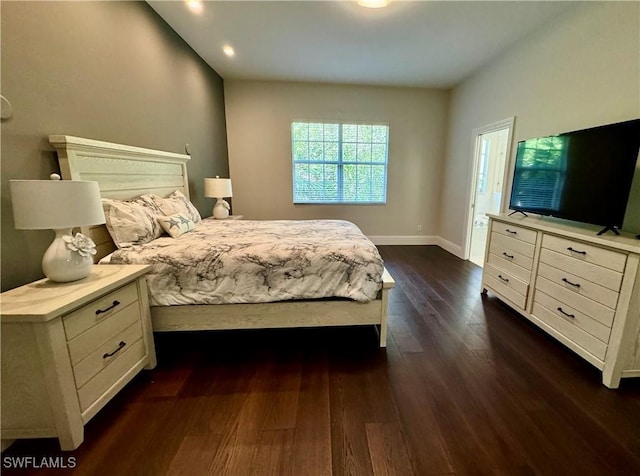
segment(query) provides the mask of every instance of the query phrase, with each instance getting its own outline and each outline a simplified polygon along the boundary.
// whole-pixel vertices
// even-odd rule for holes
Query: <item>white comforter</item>
[[[195,304],[252,303],[333,297],[342,297],[364,302],[375,299],[381,287],[383,263],[376,247],[353,223],[337,220],[318,220],[290,221],[204,220],[192,231],[177,238],[161,237],[149,243],[118,250],[111,257],[111,263],[130,264],[151,264],[153,269],[147,276],[151,305],[156,306]]]

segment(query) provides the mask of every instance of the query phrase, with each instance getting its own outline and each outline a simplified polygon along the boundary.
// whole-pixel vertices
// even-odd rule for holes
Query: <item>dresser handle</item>
[[[110,306],[105,309],[100,309],[95,311],[95,314],[98,315],[105,313],[109,311],[119,305],[120,305],[120,302],[116,300],[114,300],[111,306]]]
[[[510,259],[512,259],[515,257],[512,255],[510,255],[505,252],[501,253],[506,257]]]
[[[107,353],[106,352],[103,356],[103,359],[105,359],[109,357],[111,357],[117,353],[121,350],[126,346],[126,342],[122,341],[120,341],[119,345],[118,343],[118,348],[111,352]]]
[[[569,247],[566,249],[572,252],[584,255],[588,254],[587,253],[586,251],[577,250],[572,248],[573,247]]]
[[[560,307],[558,307],[557,310],[564,315],[574,320],[575,316],[574,314],[569,314],[566,312]]]
[[[570,281],[566,278],[564,278],[563,276],[562,281],[574,287],[579,288],[582,286],[578,283],[574,283]]]
[[[499,278],[503,281],[508,283],[509,281],[509,279],[505,278],[501,275],[498,275]]]
[[[517,235],[517,231],[513,231],[509,229],[504,230],[508,233],[515,235]]]

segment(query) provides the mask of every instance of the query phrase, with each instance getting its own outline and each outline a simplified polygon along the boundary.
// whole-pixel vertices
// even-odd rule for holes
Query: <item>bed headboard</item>
[[[128,199],[147,193],[153,193],[165,197],[177,189],[189,197],[188,177],[186,165],[191,156],[186,155],[64,135],[51,135],[48,140],[56,149],[62,177],[66,180],[88,180],[97,182],[103,198]],[[101,225],[81,230],[92,237],[97,246],[96,261],[116,249],[105,226]]]

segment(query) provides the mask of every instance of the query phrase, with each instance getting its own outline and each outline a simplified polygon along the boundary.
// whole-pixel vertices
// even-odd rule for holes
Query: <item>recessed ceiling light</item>
[[[233,48],[229,45],[224,45],[222,49],[225,55],[229,57],[233,57],[235,54],[235,52]]]
[[[203,5],[202,0],[185,0],[186,5],[193,13],[197,14],[201,14],[203,11]]]
[[[357,2],[360,6],[368,8],[382,8],[387,6],[389,2],[389,0],[358,0]]]

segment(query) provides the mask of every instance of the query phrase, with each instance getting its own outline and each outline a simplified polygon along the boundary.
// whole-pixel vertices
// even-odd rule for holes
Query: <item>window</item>
[[[387,163],[388,159],[388,126],[376,124],[348,124],[292,122],[293,203],[341,203],[364,204],[386,204]]]

